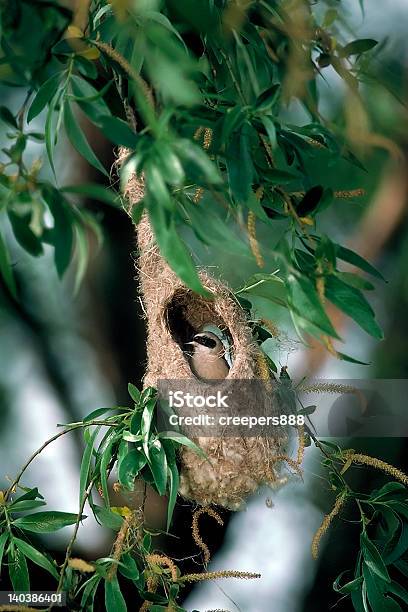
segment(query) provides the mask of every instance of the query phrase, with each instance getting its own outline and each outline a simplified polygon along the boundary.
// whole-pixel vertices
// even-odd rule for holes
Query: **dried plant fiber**
[[[147,217],[144,213],[137,229],[139,256],[137,264],[141,294],[147,319],[147,367],[144,386],[156,386],[159,380],[195,379],[194,386],[197,393],[206,394],[209,388],[214,392],[214,387],[194,378],[185,353],[182,349],[184,343],[205,325],[216,325],[227,333],[231,340],[233,362],[226,381],[260,379],[259,365],[259,348],[254,340],[244,312],[232,295],[227,286],[211,277],[204,269],[199,272],[202,285],[212,294],[212,299],[196,294],[182,283],[161,256]],[[282,455],[285,436],[278,435],[274,438],[256,437],[200,437],[193,439],[207,455],[208,460],[204,460],[194,452],[184,447],[180,449],[181,473],[179,493],[201,505],[215,504],[234,510],[240,508],[247,497],[264,484],[272,485],[278,481],[276,458]],[[125,196],[130,207],[136,206],[143,196],[143,181],[132,175],[125,189]],[[119,162],[126,156],[126,151],[120,151]],[[248,406],[257,399],[248,397]]]

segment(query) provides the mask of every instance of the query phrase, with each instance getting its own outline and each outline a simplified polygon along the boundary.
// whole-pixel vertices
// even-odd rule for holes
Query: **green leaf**
[[[323,192],[318,204],[313,214],[316,216],[321,213],[329,207],[329,206],[333,204],[334,198],[334,193],[332,189],[331,188],[330,188],[323,189]],[[332,242],[332,247],[334,251],[334,248],[333,244]]]
[[[182,47],[163,27],[151,23],[144,29],[150,43],[146,46],[146,58],[147,70],[151,80],[155,85],[155,91],[162,95],[166,102],[173,102],[177,105],[189,106],[201,103],[201,94],[191,74],[191,69],[194,65],[187,55]],[[141,96],[136,99],[140,107]]]
[[[157,391],[154,387],[150,386],[142,390],[141,397],[141,402],[145,405],[149,402],[154,399],[157,399]]]
[[[317,407],[316,405],[311,405],[300,409],[298,412],[298,414],[306,415],[310,415],[314,413]]]
[[[353,288],[334,276],[332,275],[325,278],[325,294],[328,300],[353,319],[363,329],[373,337],[379,339],[383,339],[383,334],[381,329],[375,320],[373,310],[363,295],[360,290]]]
[[[118,477],[121,484],[129,490],[134,490],[134,480],[141,470],[146,464],[147,460],[145,456],[141,451],[134,449],[129,452],[118,465]]]
[[[135,149],[137,145],[139,137],[131,129],[125,121],[117,117],[111,116],[103,116],[99,118],[99,125],[106,138],[115,144],[124,146],[131,150]]]
[[[39,132],[28,132],[26,135],[28,139],[31,139],[37,142],[42,143],[45,141],[45,135]]]
[[[175,451],[172,442],[167,440],[163,440],[163,446],[165,450],[167,458],[169,488],[167,512],[167,522],[166,529],[169,530],[177,498],[180,481],[178,468],[177,467]]]
[[[237,105],[233,107],[229,107],[226,111],[221,124],[221,137],[220,135],[221,142],[227,142],[233,132],[239,130],[247,117],[247,113],[248,107],[242,107]]]
[[[361,589],[361,585],[363,580],[362,575],[342,585],[340,584],[343,577],[349,570],[345,570],[339,574],[339,575],[333,583],[333,589],[337,592],[343,594],[348,594],[359,589]]]
[[[45,185],[42,190],[43,197],[47,204],[54,219],[54,226],[50,233],[51,241],[55,250],[54,257],[57,271],[59,276],[62,277],[70,262],[71,258],[73,243],[73,225],[74,219],[71,210],[57,190],[50,185]]]
[[[18,129],[18,125],[16,120],[14,116],[9,109],[5,106],[0,106],[0,120],[4,122],[14,128]]]
[[[391,580],[388,571],[384,562],[379,552],[374,543],[370,540],[365,532],[362,532],[360,536],[360,544],[363,556],[364,562],[373,573],[386,582],[390,582]]]
[[[13,504],[20,502],[24,500],[33,500],[39,498],[43,500],[44,499],[42,495],[39,492],[37,487],[30,489],[25,489],[24,487],[20,487],[27,491],[22,495],[14,500]]]
[[[159,433],[159,438],[163,440],[171,440],[176,443],[183,445],[191,449],[201,457],[207,459],[206,455],[202,449],[184,435],[178,433],[178,432],[167,431]]]
[[[287,184],[292,182],[296,180],[299,180],[300,176],[294,173],[279,169],[275,168],[269,168],[263,172],[263,178],[268,182],[272,184]]]
[[[149,217],[152,223],[161,253],[166,260],[177,275],[186,285],[198,293],[208,296],[208,292],[203,287],[198,275],[197,270],[187,249],[184,243],[178,235],[176,230],[173,225],[163,231],[158,224],[158,219],[155,213],[149,210]]]
[[[110,508],[110,504],[108,484],[108,479],[107,472],[108,466],[112,459],[112,453],[114,445],[117,443],[117,438],[113,437],[110,441],[105,449],[102,454],[100,464],[100,479],[103,497],[104,500],[107,507]]]
[[[142,413],[141,428],[141,433],[145,441],[145,448],[146,456],[148,456],[148,452],[147,443],[150,436],[150,430],[152,422],[154,410],[156,406],[156,398],[150,398],[145,402],[145,406]]]
[[[159,495],[163,496],[166,492],[167,476],[167,461],[166,454],[160,440],[156,440],[149,444],[149,465],[151,469],[156,487]]]
[[[362,257],[353,251],[345,247],[335,244],[336,254],[337,258],[347,262],[376,277],[382,280],[385,280],[381,273],[378,270]]]
[[[142,412],[138,407],[133,413],[130,423],[130,433],[135,436],[140,436],[141,434]]]
[[[394,561],[394,565],[404,576],[408,577],[408,562],[403,560],[399,560],[395,562]]]
[[[82,184],[78,185],[66,186],[59,189],[63,193],[69,193],[82,195],[90,199],[96,200],[117,208],[121,208],[121,199],[118,193],[104,186],[96,184]]]
[[[364,362],[353,357],[338,351],[336,351],[337,358],[344,361],[360,365],[366,365],[364,366],[371,365],[367,362]]]
[[[329,28],[335,22],[338,17],[338,12],[335,8],[330,8],[326,11],[322,25],[323,28]]]
[[[292,310],[300,316],[314,325],[325,333],[335,338],[339,338],[327,315],[319,299],[316,289],[310,280],[303,276],[296,277],[292,274],[288,274],[286,281],[288,291],[288,302]]]
[[[234,230],[219,216],[215,214],[205,206],[197,205],[196,203],[186,202],[185,207],[192,224],[192,229],[200,240],[205,244],[220,248],[222,244],[222,249],[234,255],[249,256],[249,250],[247,244],[235,234]]]
[[[147,205],[149,204],[149,198],[145,197],[149,194],[153,202],[153,206],[173,212],[174,210],[174,204],[172,200],[168,186],[167,186],[160,168],[156,163],[150,163],[145,170],[146,181],[146,191],[144,200]]]
[[[276,102],[280,92],[281,86],[280,84],[276,83],[261,93],[257,98],[255,104],[255,108],[257,112],[271,112]]]
[[[98,90],[86,80],[75,74],[71,76],[71,87],[73,95],[72,97],[78,104],[86,114],[89,109],[87,107],[88,103],[92,103],[92,113],[89,119],[104,115],[110,115],[109,107],[108,106],[103,98],[105,94],[113,84],[114,80],[112,79],[105,84],[102,88]]]
[[[140,591],[140,596],[142,597],[147,601],[166,605],[168,602],[167,598],[166,598],[159,594],[151,592],[142,591],[141,593]],[[150,612],[151,608],[149,605],[149,612]]]
[[[124,430],[122,435],[123,439],[129,442],[141,442],[143,437],[139,434],[136,435],[132,433],[128,430]],[[140,414],[139,412],[140,416],[141,418],[141,412]]]
[[[215,164],[210,159],[206,152],[200,147],[188,139],[179,139],[174,144],[174,148],[181,159],[186,161],[190,165],[190,173],[187,168],[185,168],[187,173],[197,179],[198,182],[202,181],[206,181],[207,183],[217,185],[222,183],[222,179]],[[194,173],[191,172],[194,169]]]
[[[14,543],[24,556],[31,560],[34,563],[44,569],[48,572],[57,580],[59,579],[59,574],[55,566],[45,555],[28,543],[18,538],[13,538]]]
[[[13,297],[17,300],[17,290],[13,273],[10,262],[9,256],[6,244],[3,239],[3,238],[0,232],[0,273],[2,277],[5,284]]]
[[[75,118],[71,109],[70,105],[67,101],[64,107],[64,123],[68,138],[75,149],[94,167],[106,176],[108,176],[108,174],[95,154],[89,144],[84,134],[81,129],[77,118]]]
[[[388,584],[383,580],[365,564],[363,564],[362,569],[367,596],[368,601],[371,607],[372,612],[402,612],[402,610],[398,604],[392,599],[385,596],[385,593],[388,589]]]
[[[139,389],[134,385],[132,383],[128,383],[128,392],[131,397],[135,403],[135,404],[139,404],[141,396]]]
[[[347,272],[340,272],[336,271],[335,275],[342,281],[347,284],[357,289],[364,290],[373,290],[375,289],[374,285],[360,276],[356,274]]]
[[[47,154],[48,158],[52,171],[55,177],[55,170],[53,158],[56,141],[58,135],[57,133],[56,126],[54,120],[54,114],[56,110],[57,98],[58,97],[54,97],[49,104],[49,107],[47,113],[45,125],[45,141]],[[62,108],[58,110],[61,112]],[[64,103],[62,101],[62,106]]]
[[[315,211],[317,207],[318,207],[324,192],[323,187],[319,185],[317,185],[308,190],[305,194],[302,199],[296,207],[296,211],[297,215],[301,217],[305,217]]]
[[[107,612],[127,612],[127,608],[125,600],[121,592],[116,574],[111,580],[105,580],[105,604]]]
[[[93,605],[96,591],[102,578],[98,573],[93,576],[88,580],[84,588],[81,600],[81,610],[84,610],[84,612],[93,612]]]
[[[276,147],[276,130],[274,122],[268,117],[266,116],[262,116],[262,122],[265,128],[271,147],[274,148]]]
[[[6,546],[8,542],[9,535],[7,531],[4,531],[0,536],[0,576],[1,574],[1,570],[3,558],[3,556]]]
[[[236,201],[241,203],[246,201],[250,193],[254,176],[254,169],[249,147],[248,123],[245,123],[239,132],[233,134],[231,141],[226,153],[226,162],[229,184],[230,189]]]
[[[148,211],[149,216],[161,254],[180,279],[188,286],[195,291],[208,297],[208,293],[203,287],[199,278],[197,270],[187,249],[184,243],[178,235],[175,226],[174,217],[164,210],[163,202],[155,198],[154,194],[154,185],[148,181],[148,191],[145,201]]]
[[[99,121],[102,116],[110,116],[111,114],[108,106],[104,100],[103,97],[108,90],[112,86],[112,81],[108,81],[106,85],[99,91],[86,80],[76,75],[72,75],[71,80],[71,88],[74,95],[76,103],[92,122],[99,126]]]
[[[37,257],[43,253],[43,248],[40,240],[30,228],[31,218],[31,213],[27,214],[21,215],[9,210],[8,214],[12,227],[15,238],[22,248],[30,254]]]
[[[77,267],[74,286],[74,295],[76,296],[79,290],[85,275],[88,263],[89,255],[89,249],[86,231],[81,223],[75,223],[74,230],[75,234],[76,252]]]
[[[123,518],[118,514],[112,511],[107,508],[94,504],[93,506],[93,510],[97,519],[99,520],[101,524],[110,529],[117,531],[122,527],[123,522]]]
[[[393,563],[404,555],[408,549],[408,521],[404,520],[401,527],[400,536],[394,548],[388,554],[384,556],[384,561],[386,565]]]
[[[21,529],[36,533],[44,533],[53,532],[76,523],[77,519],[77,514],[72,513],[53,511],[44,511],[35,513],[13,520],[13,524]],[[82,515],[81,520],[85,519],[86,517]]]
[[[351,601],[354,608],[355,612],[367,612],[367,608],[364,604],[362,596],[362,590],[351,591]],[[363,588],[365,588],[364,582],[363,584]]]
[[[37,508],[45,505],[47,504],[43,501],[39,500],[25,500],[21,501],[17,501],[10,505],[10,509],[13,513],[17,512],[21,512]]]
[[[124,553],[121,558],[121,564],[118,568],[120,573],[127,578],[133,581],[138,580],[140,573],[135,560],[130,553]]]
[[[276,299],[282,300],[282,305],[285,305],[283,300],[286,298],[286,289],[282,280],[277,276],[273,274],[256,273],[249,278],[243,287],[236,291],[236,294],[246,293],[248,298],[252,295],[266,298],[273,301]]]
[[[56,73],[43,83],[36,94],[32,102],[28,111],[27,118],[27,123],[29,123],[41,112],[54,96],[58,88],[61,77],[61,73]]]
[[[152,21],[157,23],[161,25],[167,29],[167,30],[175,35],[183,45],[187,52],[187,48],[183,39],[179,33],[167,17],[161,13],[157,11],[149,10],[143,10],[143,19]]]
[[[408,604],[408,591],[401,585],[394,581],[389,586],[389,591],[396,595],[403,601],[407,604]]]
[[[30,582],[26,560],[24,555],[18,548],[14,548],[14,556],[9,551],[8,556],[8,569],[10,578],[14,591],[30,591]]]
[[[113,410],[114,409],[110,408],[102,407],[104,408],[100,408],[96,409],[90,413],[83,419],[83,423],[86,423],[93,420],[97,419],[98,417],[103,415]]]
[[[83,501],[86,489],[88,485],[91,466],[93,450],[94,441],[100,430],[100,426],[96,426],[92,434],[87,442],[83,455],[81,463],[80,474],[79,500],[80,507]]]
[[[144,210],[144,202],[142,199],[141,201],[136,204],[138,205],[134,205],[131,210],[131,218],[134,225],[137,226],[139,223],[142,217]]]
[[[185,173],[181,162],[177,154],[174,152],[173,147],[166,142],[159,141],[156,146],[157,164],[165,181],[173,185],[181,185],[185,178]]]
[[[387,483],[379,489],[373,490],[371,493],[370,500],[375,501],[380,500],[382,501],[400,499],[408,500],[408,488],[401,483],[393,481]]]
[[[353,41],[349,43],[343,48],[339,54],[343,57],[348,57],[352,55],[360,54],[370,50],[375,47],[378,43],[378,41],[371,39],[359,39]]]

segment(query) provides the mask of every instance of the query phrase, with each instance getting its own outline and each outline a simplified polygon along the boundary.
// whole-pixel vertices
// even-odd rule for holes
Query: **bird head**
[[[224,347],[221,341],[214,333],[207,331],[201,332],[195,334],[192,341],[186,343],[186,345],[192,347],[192,352],[195,354],[211,355],[215,357],[219,357],[224,355],[225,351]]]

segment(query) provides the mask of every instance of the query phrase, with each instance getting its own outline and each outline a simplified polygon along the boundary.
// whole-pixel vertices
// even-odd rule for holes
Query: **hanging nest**
[[[259,347],[254,340],[244,312],[225,285],[212,277],[203,269],[199,273],[202,284],[213,297],[207,299],[185,286],[162,258],[155,240],[146,214],[144,214],[137,228],[139,255],[137,266],[141,293],[147,320],[147,369],[143,385],[157,387],[159,380],[194,380],[194,393],[205,395],[209,389],[214,393],[214,386],[196,379],[191,371],[188,359],[183,349],[184,344],[206,324],[218,326],[231,340],[232,364],[226,380],[221,382],[261,379],[265,368]],[[207,460],[201,458],[194,452],[184,447],[180,449],[181,466],[179,491],[181,495],[202,505],[216,504],[234,510],[242,506],[245,499],[263,485],[277,485],[280,481],[277,470],[288,437],[280,431],[273,437],[196,437],[192,440],[204,450]],[[138,203],[143,196],[143,182],[134,175],[128,182],[125,193],[130,209]],[[256,398],[248,396],[246,406],[254,405]],[[127,153],[122,151],[119,160],[124,159]]]

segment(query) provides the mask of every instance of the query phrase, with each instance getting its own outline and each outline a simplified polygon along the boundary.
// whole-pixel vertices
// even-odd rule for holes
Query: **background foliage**
[[[351,146],[358,138],[360,146],[377,139],[360,125],[355,126],[345,111],[343,128],[324,120],[320,112],[316,80],[324,78],[324,70],[331,65],[346,83],[350,104],[362,110],[358,81],[371,75],[368,57],[378,43],[371,39],[345,41],[338,30],[336,9],[330,8],[318,18],[307,3],[222,3],[202,2],[180,6],[170,2],[161,6],[91,3],[89,13],[82,7],[74,16],[56,5],[18,3],[3,16],[4,82],[26,89],[27,95],[21,108],[15,115],[4,106],[1,119],[8,125],[10,141],[2,174],[3,201],[17,241],[33,256],[41,255],[44,243],[54,245],[56,270],[62,276],[75,253],[77,258],[77,287],[85,270],[88,250],[86,227],[98,231],[91,216],[71,201],[72,193],[91,196],[113,205],[121,203],[114,193],[95,185],[58,186],[58,180],[44,181],[38,173],[38,163],[26,168],[23,155],[29,139],[44,139],[49,163],[54,172],[54,150],[63,127],[72,146],[103,175],[108,176],[75,116],[79,109],[109,140],[130,150],[121,178],[123,186],[132,172],[145,175],[146,191],[142,204],[133,210],[135,223],[146,208],[162,253],[180,277],[196,291],[202,291],[194,263],[185,245],[183,230],[190,227],[200,242],[235,256],[252,257],[251,248],[263,268],[265,255],[276,272],[253,278],[239,291],[242,296],[262,295],[289,310],[296,331],[318,337],[333,350],[330,338],[339,338],[321,303],[326,297],[376,339],[383,336],[363,292],[373,287],[369,282],[337,269],[338,261],[346,261],[381,279],[369,263],[319,231],[318,215],[343,196],[350,184],[326,185],[324,173],[313,177],[309,162],[317,157],[321,168],[345,163],[356,165],[364,174],[364,167]],[[14,298],[16,289],[5,242],[2,238],[1,255],[3,279]],[[300,126],[291,123],[284,110],[295,97],[303,107],[308,121]],[[26,45],[26,30],[42,17],[48,26],[38,28],[34,44],[44,52],[36,57]],[[270,228],[270,239],[257,255],[255,247],[254,219]],[[30,131],[30,123],[46,108],[44,133]],[[53,217],[52,227],[46,226],[47,211]],[[377,138],[380,145],[387,146],[386,139]]]

